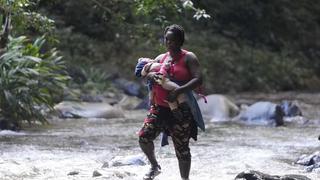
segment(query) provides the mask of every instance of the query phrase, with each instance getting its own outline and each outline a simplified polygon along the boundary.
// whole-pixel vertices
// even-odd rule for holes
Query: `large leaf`
[[[45,41],[43,38],[38,39],[33,43],[28,43],[25,37],[20,37],[18,38],[11,38],[8,47],[8,51],[0,57],[0,109],[4,110],[0,112],[0,113],[8,119],[14,122],[19,122],[26,120],[30,123],[38,121],[44,123],[46,123],[45,115],[41,113],[41,107],[47,107],[52,108],[54,100],[52,95],[57,95],[58,92],[62,92],[62,90],[65,86],[68,78],[65,74],[65,69],[63,61],[54,48],[46,52],[42,52],[40,47],[42,46]]]

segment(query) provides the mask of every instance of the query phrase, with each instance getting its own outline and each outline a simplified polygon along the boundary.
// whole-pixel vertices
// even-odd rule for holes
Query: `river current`
[[[52,119],[49,126],[38,128],[28,128],[20,132],[0,131],[0,180],[7,180],[45,180],[91,179],[130,180],[141,180],[145,172],[149,169],[149,165],[111,166],[104,166],[105,163],[118,156],[131,156],[142,155],[137,140],[137,132],[141,126],[147,111],[142,110],[126,111],[126,118],[108,119],[97,118],[79,119]],[[191,140],[192,166],[190,176],[190,180],[233,180],[238,173],[248,170],[254,170],[273,175],[297,174],[304,175],[314,180],[320,179],[320,172],[306,172],[303,166],[294,163],[301,154],[310,154],[316,151],[320,151],[320,142],[318,138],[320,131],[320,125],[303,125],[295,126],[291,125],[279,127],[250,126],[231,123],[207,122],[205,132],[200,131],[197,142]],[[162,168],[162,173],[155,179],[162,180],[180,180],[178,166],[171,140],[169,146],[161,147],[159,139],[155,142],[157,157]],[[98,171],[102,176],[92,177],[94,171]]]

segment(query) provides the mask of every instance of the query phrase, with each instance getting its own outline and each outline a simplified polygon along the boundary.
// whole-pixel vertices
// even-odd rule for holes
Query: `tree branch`
[[[97,0],[90,0],[101,8],[110,13],[112,11],[107,7],[102,5],[104,4],[101,3]]]

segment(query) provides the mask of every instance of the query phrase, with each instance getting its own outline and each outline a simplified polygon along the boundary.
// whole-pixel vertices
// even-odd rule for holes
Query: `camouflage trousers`
[[[159,106],[151,108],[147,117],[144,121],[143,126],[139,132],[139,143],[146,143],[153,142],[157,136],[158,137],[161,132],[167,132],[172,138],[175,150],[176,155],[179,160],[185,160],[187,161],[191,159],[191,157],[189,145],[189,141],[191,137],[196,140],[197,134],[197,128],[191,112],[190,107],[185,103],[179,104],[179,109],[182,113],[183,117],[182,119],[178,119],[174,117],[170,109],[170,108]]]

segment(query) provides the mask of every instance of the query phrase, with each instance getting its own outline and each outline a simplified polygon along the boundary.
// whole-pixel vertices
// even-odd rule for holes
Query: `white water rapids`
[[[140,128],[147,111],[128,111],[125,118],[111,119],[56,119],[49,127],[37,129],[26,129],[20,132],[0,131],[0,180],[68,180],[105,179],[116,180],[120,179],[129,180],[141,180],[144,174],[149,169],[149,165],[140,166],[136,165],[113,167],[103,167],[104,163],[109,162],[114,156],[129,156],[142,154],[138,145],[136,133]],[[254,170],[273,175],[298,174],[306,176],[314,180],[320,179],[320,172],[305,172],[304,167],[293,163],[303,154],[310,154],[320,149],[320,143],[317,139],[320,132],[320,126],[295,126],[271,127],[237,125],[229,123],[219,123],[207,122],[206,132],[200,132],[197,143],[191,140],[192,164],[190,180],[233,180],[238,173],[247,170]],[[163,172],[155,179],[160,180],[180,180],[178,166],[171,140],[169,146],[161,148],[159,138],[155,143],[157,156]],[[98,171],[102,176],[92,177],[94,171]],[[67,175],[72,172],[77,172],[73,175]]]

